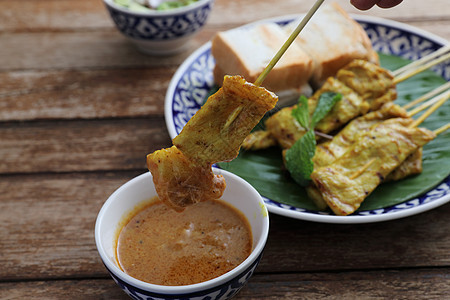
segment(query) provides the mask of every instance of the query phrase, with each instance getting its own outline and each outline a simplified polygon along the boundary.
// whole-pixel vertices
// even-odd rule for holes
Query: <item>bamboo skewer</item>
[[[423,114],[416,120],[408,126],[410,127],[408,128],[413,128],[418,126],[420,124],[429,116],[435,111],[448,99],[448,95],[445,95],[441,98],[432,106]]]
[[[448,46],[444,46],[428,55],[423,57],[420,59],[411,63],[410,63],[403,67],[392,72],[392,74],[396,77],[400,75],[402,73],[407,71],[412,68],[414,68],[420,65],[432,60],[441,55],[446,53],[446,52],[450,51],[450,46],[446,45]]]
[[[444,125],[441,127],[433,131],[436,135],[438,135],[444,132],[449,129],[450,129],[450,123],[446,123],[448,124]]]
[[[447,101],[450,97],[450,91],[448,91],[444,93],[435,97],[426,102],[412,110],[408,112],[408,116],[411,117],[419,112],[440,101],[441,98],[445,98]]]
[[[450,58],[450,53],[447,53],[447,54],[440,57],[432,61],[426,63],[417,67],[418,68],[412,68],[412,70],[407,71],[400,74],[394,78],[394,83],[396,84],[405,80],[417,74]]]
[[[259,76],[254,83],[256,86],[260,86],[267,76],[272,69],[293,42],[298,35],[308,22],[321,5],[325,0],[317,0],[314,4],[312,8],[310,9],[302,20],[286,41],[278,51],[263,71]]]
[[[442,92],[450,88],[450,82],[447,82],[447,83],[429,92],[409,103],[403,106],[404,109],[406,109],[410,108],[419,103]]]
[[[352,180],[358,177],[368,169],[376,160],[376,158],[373,158],[369,161],[363,166],[349,177],[350,180]]]

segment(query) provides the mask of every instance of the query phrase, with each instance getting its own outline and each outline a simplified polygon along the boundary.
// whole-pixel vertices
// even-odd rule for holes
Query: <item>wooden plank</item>
[[[147,170],[142,169],[130,172],[107,172],[2,176],[0,183],[0,235],[2,239],[0,246],[0,281],[11,281],[60,278],[106,277],[106,270],[99,259],[94,242],[94,227],[96,216],[102,205],[109,195],[122,184]],[[335,272],[349,270],[430,267],[447,267],[450,260],[450,242],[448,217],[450,213],[450,203],[431,211],[416,216],[390,222],[355,225],[322,224],[291,219],[271,214],[271,227],[265,253],[256,273],[317,272]]]
[[[55,119],[130,117],[138,117],[164,114],[164,97],[172,75],[176,68],[156,68],[100,70],[34,71],[20,71],[0,73],[0,81],[2,85],[0,92],[0,120],[5,121]]]
[[[86,30],[112,28],[114,25],[101,1],[81,0],[18,0],[14,1],[0,0],[1,9],[0,14],[0,31],[23,31],[34,32],[39,31]],[[305,13],[313,4],[314,0],[297,1],[293,0],[286,0],[275,4],[271,1],[250,0],[244,1],[236,1],[232,3],[227,0],[216,0],[213,10],[207,24],[216,26],[228,23],[240,24],[277,16],[299,13]],[[423,7],[423,0],[409,0],[392,9],[381,9],[376,7],[364,12],[356,9],[347,1],[338,1],[341,6],[350,13],[377,16],[405,22],[413,22],[419,20],[435,20],[444,19],[448,20],[449,16],[446,14],[448,6],[447,0],[433,0],[433,5],[429,5],[425,11]]]
[[[0,72],[12,71],[68,69],[73,70],[83,69],[142,68],[153,67],[157,68],[166,67],[178,67],[189,55],[211,39],[215,32],[232,28],[240,24],[230,24],[217,27],[207,27],[191,41],[186,51],[176,55],[159,57],[142,54],[123,36],[115,30],[86,32],[37,32],[5,33],[0,36],[0,43],[9,47],[0,47]],[[435,32],[445,38],[450,39],[450,20],[424,24],[420,22],[414,23],[431,32]]]
[[[170,56],[156,57],[142,54],[118,32],[113,30],[109,31],[81,32],[69,32],[5,33],[1,35],[0,43],[9,47],[0,47],[0,71],[21,70],[31,70],[36,69],[41,70],[99,68],[118,68],[166,67],[179,66],[190,52],[184,52],[178,55]],[[191,45],[193,50],[200,46],[195,40]]]
[[[117,300],[131,300],[115,283],[112,279],[89,279],[87,280],[68,280],[46,281],[20,282],[14,282],[0,283],[0,295],[3,300],[30,299],[45,299],[49,300],[70,299],[96,300],[100,299]]]
[[[416,299],[446,299],[450,293],[450,278],[441,274],[450,273],[450,269],[412,269],[414,270],[366,272],[320,273],[288,274],[256,274],[250,280],[233,299],[318,299]],[[70,280],[19,282],[8,282],[0,283],[0,295],[4,295],[3,299],[77,299],[82,294],[84,300],[95,299],[104,299],[119,300],[131,299],[110,279],[95,279],[77,280]]]
[[[308,0],[302,1],[290,0],[274,3],[270,1],[265,1],[251,0],[251,1],[227,3],[226,0],[217,0],[209,24],[221,24],[228,23],[231,15],[233,22],[239,22],[246,23],[268,18],[286,15],[305,13],[311,8],[316,0]],[[449,15],[445,12],[449,9],[447,0],[439,0],[433,1],[433,5],[424,10],[422,0],[412,0],[404,1],[396,7],[388,9],[383,9],[376,7],[366,11],[359,10],[352,6],[348,0],[342,1],[336,1],[346,12],[352,14],[367,15],[390,19],[402,22],[412,23],[422,20],[449,20]]]
[[[103,1],[77,0],[16,0],[14,1],[0,0],[0,6],[3,8],[0,11],[0,31],[27,31],[32,32],[44,30],[52,31],[67,30],[81,30],[89,28],[99,28],[112,27],[113,24],[104,6]]]
[[[282,274],[274,275],[270,274],[264,275],[256,274],[238,295],[236,299],[320,299],[324,298],[331,299],[446,299],[450,292],[450,277],[441,275],[450,271],[447,267],[446,269],[418,269],[394,271],[350,272],[326,273]]]
[[[308,222],[291,219],[271,214],[271,227],[267,247],[270,251],[268,261],[278,263],[270,265],[270,271],[298,271],[300,267],[302,271],[319,270],[326,271],[332,269],[346,270],[366,268],[386,268],[400,266],[406,267],[419,266],[446,266],[450,260],[450,237],[448,233],[450,229],[450,225],[446,220],[450,214],[450,203],[422,214],[402,219],[386,222],[367,224],[333,225]],[[267,271],[264,263],[259,271]]]
[[[101,262],[95,246],[94,235],[94,227],[97,214],[109,195],[122,184],[146,170],[126,173],[106,173],[24,176],[11,176],[2,178],[0,182],[0,235],[2,239],[0,246],[0,262],[2,266],[0,270],[0,281],[8,280],[44,278],[91,277],[106,276],[107,272]]]
[[[106,120],[78,121],[65,122],[63,121],[43,122],[8,123],[0,124],[0,156],[2,160],[0,164],[0,173],[60,172],[83,171],[146,169],[146,155],[154,150],[169,146],[171,143],[162,116],[156,118],[140,119]]]
[[[26,44],[0,48],[0,54],[3,50],[9,54],[0,55],[0,67],[13,70],[0,72],[0,121],[56,119],[130,117],[135,116],[145,116],[163,113],[164,99],[167,88],[172,77],[182,60],[195,49],[194,45],[199,46],[214,34],[214,30],[208,29],[201,33],[188,52],[174,57],[156,58],[140,54],[118,35],[118,40],[122,40],[125,53],[116,48],[117,53],[107,47],[97,45],[92,39],[92,44],[86,45],[80,53],[76,53],[78,48],[72,49],[71,45],[76,42],[66,42],[72,39],[78,40],[82,34],[91,35],[94,33],[18,34],[5,34],[15,41],[17,37]],[[42,44],[45,36],[51,36],[62,44],[58,51],[50,47],[43,55],[39,49],[34,49],[27,37]],[[435,25],[422,25],[422,29],[439,28],[450,36],[450,20],[446,25],[436,20]],[[26,47],[33,48],[25,54],[17,49]],[[70,55],[63,57],[64,47]],[[105,33],[95,33],[99,39]],[[109,68],[113,61],[114,69]]]

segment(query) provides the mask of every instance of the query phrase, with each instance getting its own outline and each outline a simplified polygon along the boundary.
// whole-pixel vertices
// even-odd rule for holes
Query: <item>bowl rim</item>
[[[135,15],[143,17],[156,17],[165,16],[178,15],[183,14],[192,10],[194,10],[208,3],[212,3],[216,0],[199,0],[195,3],[184,6],[163,11],[150,10],[146,11],[132,11],[120,5],[116,4],[114,0],[102,0],[106,5],[114,9],[126,14]]]
[[[262,253],[266,244],[269,232],[269,213],[263,199],[257,191],[246,181],[240,177],[228,171],[213,167],[214,174],[222,175],[226,178],[233,179],[246,187],[258,199],[259,209],[261,209],[262,226],[261,235],[249,256],[243,262],[233,269],[228,272],[210,280],[194,284],[179,286],[166,286],[148,283],[137,279],[123,272],[108,256],[101,242],[101,235],[100,228],[107,211],[112,204],[119,193],[133,185],[138,184],[142,181],[147,182],[153,182],[151,173],[147,172],[133,178],[122,185],[111,194],[102,206],[97,216],[95,227],[95,232],[94,236],[97,249],[100,256],[107,269],[120,279],[125,282],[141,290],[162,294],[188,294],[214,288],[226,283],[243,273]]]

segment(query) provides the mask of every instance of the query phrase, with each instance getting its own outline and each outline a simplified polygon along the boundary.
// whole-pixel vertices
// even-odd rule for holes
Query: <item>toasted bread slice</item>
[[[227,31],[217,33],[212,40],[211,52],[215,59],[216,63],[216,67],[214,71],[215,82],[220,85],[223,81],[224,75],[240,75],[250,82],[254,82],[289,36],[279,25],[271,23],[244,28],[239,28]],[[280,60],[271,71],[265,80],[262,85],[269,90],[274,92],[293,89],[298,89],[307,83],[312,73],[312,60],[298,45],[292,44]]]
[[[323,5],[315,15],[311,19],[294,42],[303,49],[312,59],[314,63],[314,71],[312,75],[311,82],[314,87],[320,87],[328,77],[335,75],[339,69],[343,67],[355,59],[363,59],[374,63],[378,63],[378,55],[373,49],[369,38],[363,28],[355,21],[336,3],[331,3]],[[292,22],[284,27],[285,31],[289,34],[293,31],[300,21]]]

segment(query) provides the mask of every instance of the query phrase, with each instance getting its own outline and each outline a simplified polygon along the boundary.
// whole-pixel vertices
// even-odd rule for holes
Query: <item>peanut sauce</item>
[[[135,278],[149,283],[169,286],[193,284],[209,280],[219,276],[231,270],[245,260],[250,254],[252,247],[252,236],[249,222],[243,214],[224,201],[214,200],[199,203],[188,207],[181,213],[177,212],[158,201],[152,203],[137,211],[119,233],[117,244],[117,258],[119,265],[124,272]]]

